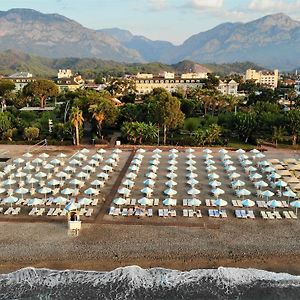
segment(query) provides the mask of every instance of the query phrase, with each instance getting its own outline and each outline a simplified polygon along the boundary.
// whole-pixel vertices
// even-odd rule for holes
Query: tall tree
[[[235,122],[236,130],[239,136],[244,139],[244,142],[247,143],[249,139],[252,135],[257,127],[256,114],[252,113],[237,113],[235,117]]]
[[[59,90],[55,83],[49,80],[41,79],[30,83],[23,88],[23,93],[25,96],[34,97],[38,97],[40,101],[40,107],[43,108],[46,106],[46,99],[49,97],[53,97],[58,95],[59,94]]]
[[[77,145],[81,144],[80,143],[79,129],[83,126],[84,118],[83,119],[82,111],[77,107],[73,107],[71,111],[70,120],[72,125],[74,126],[75,130],[75,144]]]
[[[296,110],[291,110],[287,112],[286,118],[286,122],[287,128],[292,136],[292,144],[295,145],[297,144],[297,140],[300,134],[300,109],[294,109]]]
[[[1,111],[3,112],[3,108],[6,102],[6,100],[5,98],[15,89],[15,85],[13,81],[5,79],[1,79],[3,80],[0,80],[0,93],[1,107],[2,107]]]

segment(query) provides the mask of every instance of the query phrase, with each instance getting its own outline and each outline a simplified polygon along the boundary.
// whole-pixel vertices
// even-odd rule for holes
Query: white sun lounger
[[[158,206],[159,204],[159,198],[155,198],[154,201],[154,206]]]
[[[38,210],[35,206],[34,208],[32,208],[28,215],[31,215],[29,216],[35,215]]]
[[[289,211],[289,213],[292,219],[297,219],[297,215],[292,211]]]
[[[42,216],[44,214],[45,210],[45,208],[40,208],[36,213],[37,216]]]
[[[265,211],[260,211],[260,213],[263,219],[268,219],[268,217]]]
[[[92,203],[91,204],[92,206],[96,206],[98,203],[99,198],[98,200],[98,198],[94,198]]]
[[[47,216],[52,216],[53,212],[54,214],[55,208],[50,208],[47,214]]]
[[[20,213],[21,209],[21,207],[17,207],[14,209],[13,210],[11,214],[14,215],[18,215]]]
[[[148,217],[152,217],[153,215],[153,210],[152,209],[148,209],[147,214]]]
[[[164,217],[164,213],[163,209],[158,209],[158,213],[159,217]]]
[[[79,212],[79,216],[83,216],[87,211],[85,208],[81,208]]]
[[[67,210],[65,209],[64,208],[60,214],[60,216],[66,216],[67,214]]]
[[[60,208],[56,208],[52,214],[52,216],[58,216],[62,211]]]
[[[172,217],[176,217],[176,210],[170,210],[170,216]]]
[[[275,219],[275,218],[272,212],[268,211],[266,213],[268,217],[268,219]]]
[[[282,218],[279,212],[277,211],[276,211],[272,214],[274,215],[276,219],[282,219]]]
[[[167,209],[163,209],[163,211],[164,217],[168,217],[169,215],[169,210]]]
[[[0,213],[4,212],[3,211],[3,207],[0,207]]]
[[[196,212],[196,216],[199,218],[203,217],[202,216],[201,210],[197,210]]]
[[[183,217],[188,217],[188,210],[187,209],[183,209]]]
[[[123,208],[122,212],[122,216],[128,216],[128,209],[127,208]]]
[[[10,207],[3,213],[6,215],[10,215],[12,213],[13,209],[14,208]]]
[[[188,204],[188,199],[183,199],[183,206],[187,206]]]
[[[282,212],[284,217],[287,219],[291,219],[291,217],[288,211],[284,211]]]
[[[131,205],[136,205],[136,200],[137,199],[133,198],[131,200]]]
[[[113,215],[115,208],[116,207],[111,206],[113,207],[110,207],[109,211],[109,215]]]
[[[133,208],[129,208],[128,212],[128,216],[133,216],[134,215],[134,211]]]
[[[235,216],[238,218],[242,218],[241,211],[239,210],[235,210]]]
[[[121,212],[120,208],[115,208],[114,213],[113,211],[113,216],[119,216]]]
[[[248,213],[248,217],[251,219],[255,219],[255,216],[253,210],[249,210]]]
[[[190,217],[194,217],[194,211],[191,209],[189,209],[188,212],[188,216]]]

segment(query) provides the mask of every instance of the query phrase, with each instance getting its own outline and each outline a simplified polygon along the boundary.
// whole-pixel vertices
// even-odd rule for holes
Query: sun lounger
[[[266,213],[268,217],[268,219],[275,219],[275,218],[272,212],[268,211]]]
[[[153,210],[152,209],[148,209],[147,214],[148,217],[153,217]]]
[[[13,191],[14,193],[13,189],[8,189],[7,192],[8,197],[9,196],[13,195]]]
[[[134,214],[134,209],[133,208],[129,208],[128,211],[128,216],[133,216]]]
[[[277,211],[276,211],[272,214],[274,215],[276,219],[282,219],[282,218],[279,212]]]
[[[284,211],[282,212],[284,217],[287,219],[291,219],[291,217],[288,211]]]
[[[196,216],[199,218],[203,217],[202,216],[201,210],[197,210],[196,212]]]
[[[209,217],[215,217],[214,210],[210,209],[209,208],[208,213]]]
[[[164,212],[163,209],[159,209],[158,212],[159,217],[163,217],[164,216]]]
[[[134,215],[139,217],[141,215],[141,211],[138,207],[136,210],[135,208]]]
[[[26,184],[25,183],[24,181],[19,181],[18,185],[20,186],[18,187],[22,187]]]
[[[283,206],[283,207],[288,208],[289,206],[287,202],[285,201],[281,201],[281,202]]]
[[[10,215],[12,213],[13,209],[14,208],[10,207],[3,213],[6,215]]]
[[[265,211],[260,211],[260,213],[263,219],[268,219],[268,217]]]
[[[249,215],[247,216],[251,219],[255,219],[255,216],[253,211],[251,210],[249,210],[247,215]]]
[[[292,211],[289,211],[289,213],[292,219],[297,219],[297,215]]]
[[[47,214],[47,216],[52,216],[53,212],[54,214],[55,208],[50,208]]]
[[[240,210],[241,218],[246,219],[247,219],[247,215],[245,210]]]
[[[159,204],[159,198],[155,198],[154,201],[154,206],[158,206]]]
[[[18,207],[14,208],[11,214],[14,215],[18,215],[20,213],[21,209],[21,207]]]
[[[227,218],[227,214],[226,210],[221,210],[220,215],[220,217],[225,218]]]
[[[243,207],[242,202],[241,200],[236,200],[237,206],[239,207]]]
[[[138,211],[140,211],[139,215],[140,217],[144,217],[146,214],[146,213],[145,209],[141,209]]]
[[[241,211],[239,210],[235,210],[235,216],[238,218],[242,218]]]
[[[169,215],[169,210],[167,209],[163,209],[163,211],[164,217],[168,217]]]
[[[60,208],[56,208],[52,215],[53,216],[58,216],[62,213],[62,209]]]
[[[189,211],[188,209],[188,216],[190,217],[194,217],[194,212],[191,208]]]
[[[98,203],[98,198],[94,198],[91,204],[92,206],[96,206]]]
[[[206,206],[210,207],[211,206],[211,202],[210,199],[207,199],[205,200]]]
[[[31,215],[29,216],[35,215],[38,210],[35,206],[34,208],[32,208],[28,215]]]
[[[67,210],[65,209],[63,209],[60,214],[60,216],[66,216],[67,214]]]
[[[176,217],[176,210],[171,210],[170,213],[171,218],[172,217]]]
[[[0,207],[0,213],[4,212],[3,211],[3,207]]]
[[[183,209],[183,217],[188,217],[188,210],[187,209]]]
[[[122,212],[122,216],[128,216],[128,209],[127,208],[123,208]]]
[[[237,204],[237,200],[232,200],[232,205],[235,207],[239,206]]]
[[[136,205],[136,200],[137,199],[133,198],[131,200],[131,205]]]
[[[221,212],[218,210],[213,210],[214,217],[220,218],[219,217],[221,216]]]
[[[113,211],[113,216],[119,216],[121,213],[121,209],[119,208],[115,208],[114,213]]]
[[[45,208],[40,208],[36,213],[37,216],[42,216],[44,214],[45,210]]]
[[[183,206],[187,206],[188,204],[188,199],[183,199]]]

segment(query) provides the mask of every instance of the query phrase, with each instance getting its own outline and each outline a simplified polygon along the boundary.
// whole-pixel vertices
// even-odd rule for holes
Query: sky
[[[31,8],[44,13],[58,13],[74,20],[89,28],[96,29],[117,27],[122,29],[126,29],[137,35],[143,35],[154,40],[166,40],[178,45],[193,34],[208,30],[224,22],[247,22],[263,16],[269,14],[282,12],[287,14],[296,20],[300,20],[300,0],[0,0],[0,10],[4,11],[14,8]]]

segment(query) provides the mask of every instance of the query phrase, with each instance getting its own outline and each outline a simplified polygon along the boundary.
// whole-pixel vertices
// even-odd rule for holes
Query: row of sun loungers
[[[186,217],[196,217],[200,218],[202,217],[201,210],[197,210],[195,211],[191,209],[183,209],[183,216]]]
[[[282,217],[278,211],[273,212],[269,211],[260,211],[260,213],[263,219],[282,219]],[[283,211],[282,213],[284,217],[284,218],[289,219],[297,219],[297,215],[292,211]]]
[[[251,219],[255,219],[255,216],[253,211],[251,210],[248,211],[244,210],[235,210],[235,216],[238,218],[245,219],[249,218]]]
[[[20,207],[16,207],[16,208],[11,207],[7,209],[4,213],[4,215],[18,215],[20,213],[21,209]]]
[[[226,210],[219,210],[213,209],[209,209],[208,212],[209,217],[222,218],[227,218],[227,215]]]
[[[152,217],[153,215],[153,210],[151,209],[145,209],[135,208],[137,209],[131,208],[122,208],[124,209],[114,207],[110,207],[109,215],[114,216],[147,216]]]

